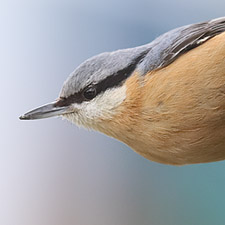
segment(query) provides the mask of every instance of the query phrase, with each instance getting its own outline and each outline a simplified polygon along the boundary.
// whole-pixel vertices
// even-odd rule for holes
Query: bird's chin
[[[78,112],[72,112],[74,113],[69,113],[61,115],[62,119],[65,119],[79,127],[81,127],[91,130],[95,129],[96,131],[97,123],[98,125],[97,121],[87,117],[84,115]]]
[[[77,112],[71,112],[73,113],[68,113],[61,115],[62,118],[67,120],[72,123],[80,127],[81,126],[83,126],[83,124],[79,117],[79,116]]]

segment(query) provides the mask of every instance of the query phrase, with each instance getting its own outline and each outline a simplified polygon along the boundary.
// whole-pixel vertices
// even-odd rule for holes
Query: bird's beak
[[[51,117],[59,116],[64,114],[72,112],[69,110],[69,106],[58,107],[56,106],[56,102],[52,102],[52,103],[47,104],[30,111],[19,117],[19,119],[24,120],[30,120],[41,119]]]

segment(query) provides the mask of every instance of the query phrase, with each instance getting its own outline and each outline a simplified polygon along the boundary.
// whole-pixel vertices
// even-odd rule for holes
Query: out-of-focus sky
[[[72,71],[85,59],[101,52],[142,45],[149,42],[162,33],[178,26],[224,16],[225,0],[197,1],[172,0],[168,1],[139,0],[129,1],[113,0],[109,1],[97,0],[88,1],[76,0],[55,1],[51,0],[27,1],[0,0],[0,91],[1,97],[0,138],[0,225],[147,225],[203,225],[225,225],[225,162],[177,167],[162,165],[147,160],[135,153],[127,146],[102,134],[81,129],[57,118],[35,121],[19,121],[19,115],[33,108],[56,99],[63,82]]]

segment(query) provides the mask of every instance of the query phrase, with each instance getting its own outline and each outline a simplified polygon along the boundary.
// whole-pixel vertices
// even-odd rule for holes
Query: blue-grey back
[[[106,52],[93,57],[87,60],[78,67],[69,77],[65,82],[61,92],[60,96],[67,97],[80,91],[91,84],[96,84],[105,79],[118,73],[118,71],[125,71],[128,67],[130,73],[132,72],[130,69],[132,65],[133,71],[136,70],[142,75],[143,75],[150,71],[169,65],[181,55],[190,50],[200,45],[216,35],[225,31],[225,17],[206,22],[188,25],[172,30],[160,36],[148,44],[133,48],[119,50],[112,52]],[[124,80],[128,77],[126,73],[125,75]]]

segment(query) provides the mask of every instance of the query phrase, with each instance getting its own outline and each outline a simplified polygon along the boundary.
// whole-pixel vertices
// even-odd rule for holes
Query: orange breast
[[[137,74],[133,75],[126,81],[127,91],[127,97],[123,104],[119,106],[117,114],[111,120],[103,121],[105,127],[101,131],[122,141],[139,153],[150,160],[168,164],[184,164],[208,162],[225,159],[225,33],[222,33],[196,48],[183,55],[167,67],[147,73],[143,78]]]

